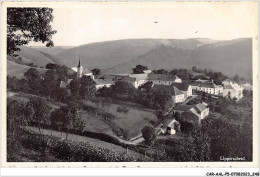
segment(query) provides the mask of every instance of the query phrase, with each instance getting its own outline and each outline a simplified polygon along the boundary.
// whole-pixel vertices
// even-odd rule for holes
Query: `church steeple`
[[[79,61],[77,69],[77,76],[78,78],[82,77],[83,69],[83,68],[80,63],[80,58],[79,56]]]
[[[78,69],[80,66],[80,56],[79,58]]]

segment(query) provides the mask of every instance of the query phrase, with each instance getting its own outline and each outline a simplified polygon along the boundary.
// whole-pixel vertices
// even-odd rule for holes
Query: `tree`
[[[152,142],[156,137],[155,129],[153,127],[149,126],[145,126],[142,130],[142,135],[145,140],[148,144],[152,143]]]
[[[79,95],[80,93],[81,98],[85,99],[85,98],[89,97],[94,96],[96,90],[95,83],[89,76],[84,75],[80,80]]]
[[[53,14],[52,16],[53,9],[49,8],[7,8],[7,54],[12,55],[16,51],[20,50],[18,46],[25,45],[29,43],[30,41],[46,43],[47,48],[55,46],[52,40],[52,35],[56,33],[52,28],[50,24],[53,20]]]
[[[73,96],[78,97],[79,95],[80,84],[80,80],[77,78],[75,79],[73,79],[70,83],[70,87],[69,85],[72,94]]]
[[[93,74],[93,75],[97,76],[95,75],[100,75],[100,69],[92,69],[91,71]]]
[[[103,100],[102,103],[102,107],[108,107],[109,108],[110,107],[112,103],[112,99],[111,98],[107,98]]]
[[[180,122],[180,116],[181,116],[179,112],[175,112],[174,115],[175,120],[179,122]]]
[[[136,66],[136,67],[132,69],[134,74],[138,74],[145,73],[142,71],[147,70],[148,70],[148,67],[147,66],[137,65]]]
[[[68,96],[68,92],[66,88],[58,88],[54,90],[53,91],[52,95],[54,95],[52,97],[57,100],[63,102],[61,101],[65,101],[66,97]]]
[[[238,74],[236,74],[233,78],[233,79],[235,82],[239,82],[240,80],[240,78]]]
[[[114,84],[116,85],[112,85],[111,88],[113,92],[113,93],[118,94],[126,95],[126,96],[134,93],[135,89],[134,86],[124,81],[119,81]]]
[[[54,63],[49,63],[46,65],[46,69],[55,70],[60,66]]]
[[[55,72],[54,70],[48,70],[45,72],[44,79],[42,82],[42,85],[44,94],[48,96],[50,99],[50,97],[57,88],[59,88],[59,83],[58,76]]]
[[[103,97],[107,97],[111,96],[112,92],[111,88],[109,88],[106,86],[103,87],[98,90],[98,93],[101,94],[99,95]]]
[[[68,139],[68,134],[70,130],[75,129],[82,131],[84,129],[85,125],[84,123],[78,115],[77,113],[77,109],[74,106],[70,107],[63,107],[52,112],[51,117],[51,125],[55,128],[61,131],[61,134],[63,129],[66,133],[66,139]]]
[[[153,73],[158,74],[168,74],[168,71],[164,69],[160,69],[158,70],[154,70]]]
[[[192,68],[192,71],[197,72],[197,69],[194,65]]]
[[[50,107],[45,100],[38,98],[34,98],[28,102],[28,106],[29,106],[33,107],[34,113],[33,117],[32,115],[32,120],[38,124],[39,132],[41,135],[41,125],[43,124],[47,124],[50,122],[49,118],[50,116],[50,112],[51,108]]]
[[[163,90],[159,91],[155,91],[154,96],[155,101],[154,103],[156,108],[157,106],[157,109],[160,109],[163,113],[164,114],[168,112],[173,106],[173,101],[171,96],[170,95],[170,94]]]
[[[23,104],[22,104],[16,100],[12,100],[14,101],[10,101],[7,105],[7,130],[12,133],[13,139],[17,133],[16,133],[19,129],[21,125],[23,125],[24,120],[22,116]]]
[[[24,75],[28,82],[28,84],[32,92],[37,94],[40,93],[41,93],[42,89],[41,79],[41,75],[40,75],[39,71],[34,68],[31,68],[27,70]]]
[[[149,81],[145,83],[138,88],[142,90],[144,89],[147,93],[148,92],[152,89],[153,83],[152,81]]]

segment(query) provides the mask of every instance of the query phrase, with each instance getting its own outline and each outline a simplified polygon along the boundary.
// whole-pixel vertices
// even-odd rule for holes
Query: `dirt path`
[[[144,157],[144,155],[139,153],[125,148],[121,146],[106,142],[96,139],[90,138],[88,137],[71,134],[68,134],[68,140],[76,142],[86,142],[91,144],[94,146],[101,148],[107,149],[115,152],[119,154],[127,154],[132,157],[137,158]],[[58,131],[43,129],[41,129],[41,132],[45,135],[53,136],[56,137],[64,139],[66,138],[66,135],[63,131],[62,133]],[[37,133],[39,133],[39,129],[36,127],[28,127],[26,128]]]

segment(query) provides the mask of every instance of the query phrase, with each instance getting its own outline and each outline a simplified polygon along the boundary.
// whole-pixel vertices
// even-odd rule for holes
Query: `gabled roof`
[[[179,89],[180,90],[184,91],[188,91],[189,86],[190,86],[187,82],[184,82],[180,83],[174,83],[171,85]]]
[[[136,80],[136,78],[134,78],[126,76],[121,78],[120,77],[119,81],[131,82],[135,82]]]
[[[195,81],[196,82],[193,82],[189,85],[194,86],[200,86],[200,83]]]
[[[136,81],[145,80],[147,79],[148,75],[149,74],[145,73],[143,74],[130,74],[129,77],[136,78]]]
[[[97,85],[112,85],[115,83],[110,79],[94,79],[94,81],[96,84]]]
[[[169,81],[174,81],[178,78],[176,76],[172,76],[172,77],[168,75],[164,74],[159,74],[149,73],[147,79],[150,80],[154,80]]]
[[[68,79],[66,83],[69,85],[73,79]]]
[[[60,84],[60,88],[66,88],[67,86],[67,84],[63,81],[61,81]]]
[[[215,84],[213,83],[200,83],[200,87],[211,88],[215,88]]]
[[[166,91],[169,93],[169,94],[173,96],[185,94],[177,88],[173,86],[163,85],[155,85],[152,87],[154,90],[163,91],[161,90]]]
[[[174,123],[177,122],[174,118],[166,118],[162,121],[161,125],[162,123],[162,127],[160,128],[166,129],[164,128],[170,127],[174,128]]]
[[[192,108],[194,109],[199,113],[205,110],[206,109],[208,108],[202,103],[198,103],[200,104],[192,105],[182,105],[180,104],[174,107],[174,110],[179,111],[185,111],[183,112],[191,110]]]
[[[200,113],[207,109],[205,105],[201,103],[197,104],[194,106],[194,108],[198,113]]]
[[[184,112],[189,110],[194,106],[192,105],[184,105],[178,104],[180,105],[175,106],[173,109],[177,111],[184,111]]]

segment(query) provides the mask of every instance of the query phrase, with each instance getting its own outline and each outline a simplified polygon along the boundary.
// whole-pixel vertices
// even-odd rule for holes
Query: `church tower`
[[[77,76],[78,78],[82,77],[83,69],[83,68],[80,64],[80,59],[79,57],[79,61],[77,69]]]

